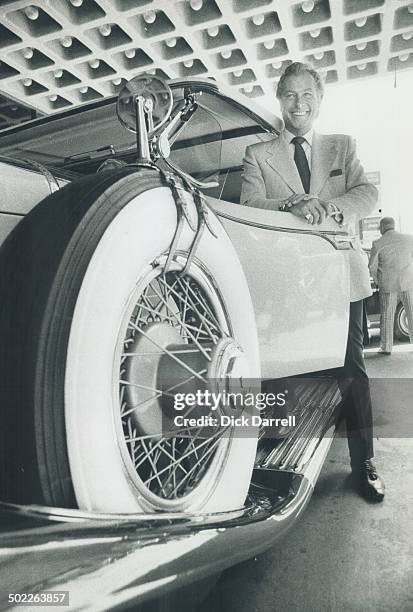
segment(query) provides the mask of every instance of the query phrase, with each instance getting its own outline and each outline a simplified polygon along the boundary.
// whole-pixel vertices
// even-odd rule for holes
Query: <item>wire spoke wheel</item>
[[[207,282],[202,283],[202,272],[197,269],[198,282],[191,274],[183,276],[179,270],[164,274],[162,270],[152,273],[140,283],[132,295],[124,319],[119,344],[122,348],[119,372],[119,403],[121,426],[118,431],[126,465],[133,482],[144,499],[165,509],[179,505],[184,498],[196,495],[196,488],[212,487],[217,467],[228,449],[228,432],[217,426],[212,433],[205,434],[205,427],[186,427],[179,431],[164,429],[168,422],[165,417],[174,394],[205,387],[214,369],[214,353],[222,340],[230,337],[230,330],[219,296],[207,290]],[[197,411],[195,406],[184,411],[186,417]]]

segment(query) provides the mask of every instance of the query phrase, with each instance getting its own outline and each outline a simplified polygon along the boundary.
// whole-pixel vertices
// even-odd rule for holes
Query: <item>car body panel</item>
[[[19,215],[4,213],[0,213],[0,245],[14,229],[23,217]]]
[[[349,282],[348,267],[344,253],[333,246],[330,239],[340,232],[337,225],[332,221],[320,227],[316,226],[310,230],[307,223],[281,212],[262,210],[210,200],[211,205],[223,223],[236,249],[249,285],[255,311],[258,330],[263,378],[274,378],[294,375],[337,367],[343,365],[346,345],[349,302]],[[337,277],[343,280],[337,284]]]
[[[52,192],[52,187],[47,177],[38,170],[34,168],[30,168],[30,162],[19,164],[15,159],[0,158],[0,173],[1,179],[0,196],[0,246],[7,237],[25,215],[29,213],[31,209]],[[59,186],[62,187],[69,182],[65,179],[60,178],[56,180]]]
[[[1,188],[0,209],[1,213],[9,213],[25,216],[33,207],[37,203],[50,194],[49,186],[45,176],[36,170],[31,170],[26,167],[21,167],[4,161],[0,161]]]

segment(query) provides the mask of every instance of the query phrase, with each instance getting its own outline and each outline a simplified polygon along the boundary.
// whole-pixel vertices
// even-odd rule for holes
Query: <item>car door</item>
[[[310,227],[289,213],[256,209],[222,201],[210,199],[210,203],[224,225],[237,252],[247,278],[255,310],[259,339],[263,377],[278,377],[326,369],[343,365],[346,345],[349,299],[349,277],[345,239],[334,226],[332,220],[322,226]]]

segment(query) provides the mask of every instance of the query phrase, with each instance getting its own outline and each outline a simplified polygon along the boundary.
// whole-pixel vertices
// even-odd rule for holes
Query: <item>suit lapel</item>
[[[276,171],[279,176],[284,180],[294,193],[303,193],[303,188],[299,174],[285,138],[281,135],[269,143],[267,150],[268,158],[267,156],[266,161],[272,169]]]
[[[311,152],[311,170],[310,193],[319,195],[329,175],[329,173],[336,159],[337,149],[336,145],[323,135],[314,133],[313,136]]]

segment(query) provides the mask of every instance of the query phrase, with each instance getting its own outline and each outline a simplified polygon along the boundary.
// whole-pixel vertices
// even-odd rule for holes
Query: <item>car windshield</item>
[[[245,108],[240,106],[231,99],[221,95],[215,89],[199,92],[196,98],[199,106],[193,118],[179,134],[178,138],[173,142],[170,159],[174,164],[199,180],[213,180],[217,183],[215,187],[205,189],[205,193],[216,198],[223,197],[224,190],[226,199],[235,202],[239,200],[239,190],[233,190],[228,187],[234,182],[234,187],[240,184],[238,176],[242,169],[242,160],[246,145],[268,138],[273,132],[273,128]],[[179,91],[175,90],[173,94],[179,98]]]
[[[29,160],[40,163],[61,174],[87,174],[95,171],[104,160],[110,157],[133,163],[136,156],[136,136],[120,123],[116,114],[116,98],[104,101],[38,120],[22,126],[18,126],[0,132],[0,156],[12,158],[20,161]],[[197,110],[172,139],[170,161],[176,166],[199,180],[218,182],[218,186],[208,193],[216,197],[221,197],[224,190],[231,182],[238,183],[236,176],[240,169],[245,148],[248,144],[267,137],[275,128],[230,98],[220,94],[216,85],[199,83],[189,85],[198,105]],[[188,83],[172,84],[175,109],[182,104]],[[238,200],[235,194],[230,200]]]

